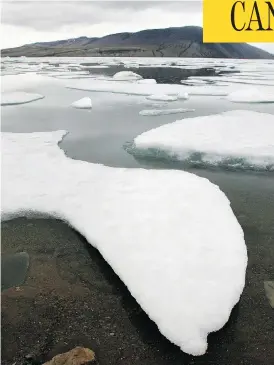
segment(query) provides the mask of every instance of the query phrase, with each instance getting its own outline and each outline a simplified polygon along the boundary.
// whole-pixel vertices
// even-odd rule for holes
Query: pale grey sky
[[[49,0],[45,1],[37,0],[27,1],[17,0],[2,0],[1,7],[1,49],[18,46],[29,43],[71,38],[82,36],[103,36],[112,33],[124,32],[125,31],[132,32],[144,29],[162,28],[175,26],[194,25],[198,25],[202,26],[202,3],[198,0],[164,1],[94,1],[90,0],[86,1],[65,1]],[[259,46],[274,53],[274,43],[265,44]]]

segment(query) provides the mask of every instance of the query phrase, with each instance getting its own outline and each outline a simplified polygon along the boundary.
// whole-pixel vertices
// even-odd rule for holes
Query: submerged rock
[[[49,361],[43,364],[44,365],[81,365],[89,363],[94,363],[95,365],[95,353],[91,350],[87,348],[81,347],[75,347],[75,348],[65,353],[57,355],[54,357]]]

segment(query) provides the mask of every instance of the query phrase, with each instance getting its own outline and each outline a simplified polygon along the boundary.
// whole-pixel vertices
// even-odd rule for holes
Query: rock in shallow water
[[[87,348],[81,347],[75,347],[75,348],[65,353],[57,355],[54,357],[49,361],[43,364],[44,365],[79,365],[95,363],[95,353],[91,350]]]

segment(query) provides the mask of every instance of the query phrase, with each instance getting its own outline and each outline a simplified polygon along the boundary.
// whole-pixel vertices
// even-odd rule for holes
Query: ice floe
[[[58,71],[53,72],[49,72],[41,71],[42,72],[38,72],[38,74],[45,75],[49,77],[64,78],[76,78],[79,76],[83,76],[90,75],[88,71],[77,71],[73,72],[69,71],[57,72]]]
[[[165,115],[183,113],[195,111],[194,109],[178,108],[175,109],[153,109],[143,110],[139,112],[140,115],[145,116],[154,116]]]
[[[104,258],[123,281],[143,309],[157,325],[161,333],[187,353],[195,355],[203,355],[207,348],[207,334],[220,329],[227,321],[232,309],[239,299],[245,284],[245,274],[247,262],[247,255],[243,231],[236,218],[224,193],[215,185],[205,179],[183,171],[113,168],[67,158],[64,153],[57,145],[65,134],[64,130],[44,133],[2,133],[2,190],[1,213],[2,220],[10,219],[16,216],[31,216],[37,212],[64,220],[77,230],[95,247],[99,250]]]
[[[142,84],[157,84],[157,81],[154,79],[141,79],[137,81],[137,83]]]
[[[129,63],[131,62],[127,63],[129,62],[124,62],[124,67],[127,68],[139,68],[140,67],[138,63]]]
[[[204,80],[197,78],[193,79],[190,77],[189,79],[185,80],[180,80],[181,84],[195,86],[213,86],[217,87],[218,86],[220,87],[225,86],[229,86],[229,84],[227,83],[218,82],[211,80]]]
[[[197,76],[195,79],[191,79],[191,77],[190,77],[187,79],[179,81],[183,84],[187,83],[194,84],[203,85],[207,85],[207,81],[202,79],[199,79]]]
[[[174,101],[178,100],[178,95],[173,95],[157,94],[152,94],[154,95],[149,95],[146,97],[148,100],[157,101]]]
[[[191,80],[200,79],[202,80],[215,82],[218,81],[225,82],[231,84],[240,84],[268,86],[274,86],[274,80],[269,80],[265,79],[265,80],[256,79],[256,77],[253,78],[251,75],[249,79],[247,78],[241,77],[241,75],[237,76],[239,77],[225,76],[205,76],[199,77],[194,76],[189,78]]]
[[[229,94],[226,98],[230,101],[237,103],[274,103],[274,86],[272,89],[268,88],[261,89],[255,88],[242,89],[242,90],[235,91]]]
[[[164,101],[155,102],[147,100],[143,101],[142,100],[139,104],[153,108],[163,108],[168,106],[169,104],[169,102],[162,102]]]
[[[105,65],[80,65],[81,69],[93,69],[91,68],[100,69],[109,68],[109,66]]]
[[[244,110],[226,112],[219,114],[185,119],[161,126],[143,133],[135,138],[133,146],[127,151],[137,156],[169,159],[185,161],[192,164],[197,165],[223,166],[237,168],[244,168],[264,170],[274,170],[274,115]]]
[[[113,78],[114,80],[121,81],[138,80],[143,79],[141,78],[143,77],[138,74],[131,71],[121,71],[117,73],[113,76]]]
[[[135,82],[119,82],[115,80],[111,81],[101,80],[96,79],[92,83],[86,80],[82,80],[72,81],[66,86],[67,88],[88,91],[107,92],[124,94],[139,95],[146,96],[154,94],[158,94],[175,95],[187,93],[190,95],[209,96],[224,96],[228,95],[231,91],[228,87],[222,88],[211,86],[187,86],[175,84],[142,84]],[[125,81],[133,81],[129,79]]]
[[[189,94],[186,92],[179,92],[177,95],[178,99],[185,100],[189,99]]]
[[[79,100],[72,103],[72,107],[80,109],[91,109],[92,107],[92,102],[90,97],[84,97]]]
[[[15,92],[2,92],[1,95],[1,104],[2,106],[15,105],[28,103],[41,99],[45,98],[44,97],[43,95],[18,91],[19,92],[13,91]]]
[[[42,85],[55,83],[59,83],[59,80],[40,75],[34,74],[35,73],[30,73],[28,74],[24,74],[16,75],[14,74],[1,77],[1,91],[4,92],[20,92],[18,91],[25,93],[25,88],[29,89],[38,90],[42,87]]]

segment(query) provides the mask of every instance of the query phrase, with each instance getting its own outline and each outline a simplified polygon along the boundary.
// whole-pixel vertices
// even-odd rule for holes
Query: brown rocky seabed
[[[16,288],[10,288],[2,292],[2,365],[42,364],[56,355],[70,350],[77,346],[87,347],[95,351],[98,362],[102,365],[191,365],[211,364],[218,365],[265,365],[274,363],[274,321],[273,311],[265,295],[262,278],[266,278],[264,257],[257,246],[249,247],[249,266],[247,276],[247,284],[239,304],[234,308],[230,319],[223,329],[209,336],[209,350],[204,356],[196,357],[185,354],[161,335],[156,326],[143,311],[124,285],[96,249],[87,243],[84,238],[64,223],[51,219],[30,219],[20,218],[2,223],[2,254],[10,254],[23,251],[29,254],[29,267],[24,284]],[[260,237],[259,233],[247,227],[246,234],[247,243],[249,235]],[[270,245],[272,241],[268,238],[265,243]],[[274,251],[269,251],[270,257]]]

